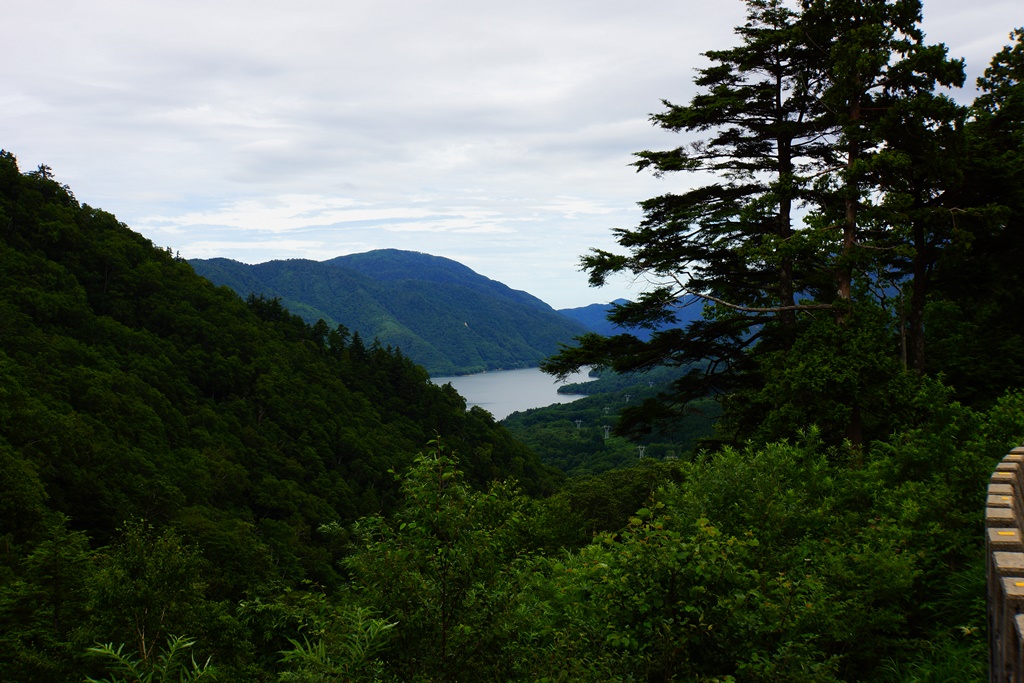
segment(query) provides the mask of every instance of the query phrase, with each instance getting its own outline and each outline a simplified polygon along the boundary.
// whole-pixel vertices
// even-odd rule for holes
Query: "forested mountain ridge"
[[[548,304],[524,291],[513,289],[502,283],[480,275],[465,265],[451,259],[418,252],[394,249],[380,249],[362,253],[345,255],[324,261],[329,264],[350,268],[380,282],[419,281],[465,286],[488,294],[497,298],[520,304],[546,312],[553,310]]]
[[[690,297],[677,309],[677,319],[673,322],[667,322],[656,325],[652,329],[643,327],[631,327],[619,325],[608,318],[617,308],[629,303],[627,299],[617,299],[607,304],[592,304],[582,307],[558,309],[558,312],[575,320],[584,325],[590,331],[603,336],[611,336],[621,334],[630,334],[643,341],[649,340],[654,331],[684,327],[691,322],[702,317],[704,306],[702,301],[696,297]]]
[[[343,256],[320,262],[296,259],[249,265],[227,259],[191,260],[192,268],[216,284],[229,286],[244,297],[251,293],[280,298],[285,306],[311,323],[322,317],[332,328],[340,324],[368,340],[395,347],[434,375],[454,374],[532,366],[587,329],[558,313],[537,298],[480,275],[453,260],[421,253],[390,249]]]
[[[78,203],[69,188],[58,183],[46,167],[23,175],[12,154],[1,152],[0,169],[0,534],[5,540],[0,585],[28,590],[25,558],[44,541],[77,547],[83,538],[102,548],[133,518],[188,539],[210,565],[203,594],[214,600],[236,600],[255,591],[312,580],[328,587],[339,582],[337,559],[341,546],[324,542],[316,529],[393,507],[398,488],[390,469],[403,470],[430,439],[440,435],[462,455],[464,472],[478,485],[511,475],[537,493],[552,490],[551,477],[528,449],[515,442],[484,410],[470,409],[451,388],[431,385],[424,370],[397,350],[367,344],[343,330],[308,325],[270,299],[252,296],[248,302],[196,275],[189,265],[120,223],[112,214]],[[43,612],[62,609],[53,596],[0,593],[4,680],[64,680],[67,672],[43,669],[25,678],[11,672],[33,671],[40,648],[59,648],[92,618],[65,605],[63,620],[40,635],[30,623]]]

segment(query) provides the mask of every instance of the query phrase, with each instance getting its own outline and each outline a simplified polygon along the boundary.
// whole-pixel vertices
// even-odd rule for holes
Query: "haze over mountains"
[[[252,293],[270,298],[279,297],[283,305],[312,324],[321,318],[332,328],[340,324],[359,334],[367,344],[376,338],[382,345],[400,348],[402,352],[435,376],[534,366],[575,337],[590,330],[584,324],[558,312],[538,298],[485,277],[456,261],[417,252],[387,249],[317,261],[296,259],[250,265],[227,259],[189,260],[196,272],[218,285],[228,286],[244,297]]]
[[[581,323],[591,331],[603,336],[611,336],[627,333],[632,334],[642,340],[649,340],[654,330],[638,328],[623,328],[608,320],[607,316],[616,304],[626,303],[626,299],[617,299],[609,304],[601,304],[597,303],[582,307],[565,309],[559,309],[559,312]],[[701,318],[703,309],[702,303],[695,297],[691,296],[683,298],[684,302],[677,311],[678,322],[674,324],[662,324],[656,329],[660,330],[686,326],[690,322]]]

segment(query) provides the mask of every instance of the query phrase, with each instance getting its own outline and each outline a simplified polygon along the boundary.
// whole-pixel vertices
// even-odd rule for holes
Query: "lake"
[[[491,412],[497,421],[503,419],[513,412],[560,403],[568,403],[583,397],[582,395],[565,395],[556,393],[561,383],[549,375],[543,373],[537,368],[485,372],[461,376],[431,378],[431,382],[439,386],[450,383],[457,392],[466,399],[468,407],[479,406]],[[588,369],[569,376],[565,383],[585,382],[593,379],[587,376]]]

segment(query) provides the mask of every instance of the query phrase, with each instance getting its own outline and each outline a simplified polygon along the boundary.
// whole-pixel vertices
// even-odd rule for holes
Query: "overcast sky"
[[[478,0],[277,0],[175,0],[6,0],[3,9],[4,58],[0,62],[0,147],[15,153],[24,172],[46,163],[82,202],[107,210],[160,246],[170,246],[187,258],[227,257],[251,263],[287,258],[321,259],[379,248],[401,248],[445,256],[560,308],[634,296],[641,286],[624,280],[592,290],[578,267],[579,256],[592,247],[614,248],[610,229],[637,225],[639,200],[683,187],[681,176],[657,180],[629,168],[633,151],[675,147],[679,140],[647,122],[663,98],[685,104],[693,93],[691,80],[705,50],[735,45],[732,28],[742,21],[744,4],[738,0],[519,0],[513,3]],[[966,58],[970,85],[1024,17],[1019,0],[924,0],[927,41],[946,43],[952,56]],[[971,91],[956,96],[969,103]]]

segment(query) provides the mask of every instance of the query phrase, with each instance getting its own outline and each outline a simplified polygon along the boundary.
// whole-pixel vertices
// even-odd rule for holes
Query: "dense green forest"
[[[986,481],[996,461],[1024,437],[1021,283],[1013,274],[1024,244],[1024,30],[994,58],[972,107],[961,107],[938,91],[962,80],[962,65],[922,40],[918,1],[750,0],[738,47],[709,53],[693,102],[654,116],[656,125],[707,137],[669,152],[640,152],[638,166],[660,173],[699,171],[713,184],[644,201],[644,223],[615,233],[624,253],[592,252],[583,259],[594,283],[621,271],[664,283],[613,311],[613,321],[656,329],[649,338],[585,336],[547,363],[553,373],[585,363],[613,368],[624,382],[663,365],[675,373],[614,420],[615,443],[665,451],[625,467],[566,477],[448,388],[433,386],[404,353],[324,322],[308,324],[270,297],[238,298],[104,212],[80,203],[46,166],[24,174],[10,152],[0,155],[0,679],[14,681],[883,681],[980,681],[986,678],[983,511]],[[682,419],[710,400],[720,416],[698,449],[683,448]],[[682,328],[663,328],[683,295],[705,298],[705,317]]]
[[[672,382],[687,371],[681,368],[660,367],[641,374],[622,375],[606,371],[592,381],[565,384],[559,387],[559,393],[586,394],[584,399],[513,413],[500,421],[514,437],[531,448],[544,464],[552,466],[573,477],[596,474],[633,465],[643,458],[667,459],[690,458],[704,440],[713,437],[715,423],[721,413],[720,404],[712,398],[692,402],[689,412],[657,432],[626,438],[615,433],[620,414],[629,407],[640,405],[669,389]]]
[[[322,318],[332,329],[340,325],[368,340],[378,339],[380,343],[402,349],[403,354],[436,376],[474,373],[489,370],[534,367],[562,344],[587,331],[584,326],[560,314],[535,297],[489,279],[450,259],[409,251],[385,249],[333,258],[322,262],[296,259],[249,265],[227,259],[190,260],[194,270],[216,284],[229,286],[245,298],[251,293],[279,299],[284,306],[313,325]]]
[[[396,508],[400,488],[388,470],[404,470],[429,440],[440,434],[463,455],[463,468],[475,487],[511,476],[533,494],[551,493],[555,480],[537,459],[480,409],[469,410],[452,388],[430,385],[426,372],[396,349],[368,343],[342,328],[306,324],[272,299],[251,296],[248,301],[195,275],[190,266],[127,228],[108,213],[80,204],[46,167],[22,175],[12,154],[0,154],[0,500],[4,545],[0,607],[4,627],[0,677],[5,680],[69,680],[83,672],[85,648],[96,640],[143,641],[146,655],[168,627],[220,639],[242,628],[237,609],[243,598],[272,594],[309,580],[334,591],[343,581],[344,536],[326,538],[317,530],[326,523],[347,526],[361,516]],[[141,546],[165,544],[187,584],[160,587],[190,602],[188,620],[143,628],[124,612],[139,595],[122,595],[120,605],[97,606],[100,572],[113,572],[114,552],[130,539]],[[169,579],[155,575],[131,579],[148,590]]]
[[[658,680],[727,676],[756,680],[984,680],[983,570],[980,513],[986,468],[969,454],[973,448],[949,432],[995,419],[1006,431],[986,447],[999,455],[1024,433],[1019,394],[1024,364],[1020,339],[1022,287],[1006,268],[1024,249],[1024,30],[1016,29],[977,83],[978,95],[970,107],[955,102],[945,90],[964,85],[964,64],[923,39],[920,2],[747,1],[747,22],[736,29],[737,46],[706,53],[709,65],[697,71],[697,93],[686,105],[667,101],[651,122],[683,138],[674,149],[638,152],[635,167],[667,179],[694,174],[683,190],[644,200],[641,224],[614,230],[618,250],[594,249],[581,260],[594,286],[619,275],[652,283],[636,300],[615,305],[608,319],[623,328],[644,327],[650,334],[586,335],[543,365],[560,377],[585,366],[611,369],[627,377],[659,367],[677,368],[681,375],[655,396],[623,409],[613,432],[637,440],[661,440],[712,398],[722,411],[696,462],[719,466],[724,459],[753,479],[767,477],[775,495],[803,495],[820,478],[853,492],[850,476],[861,480],[871,513],[837,535],[813,524],[791,528],[793,544],[837,543],[848,560],[860,553],[862,542],[883,527],[902,529],[876,558],[915,600],[890,612],[892,630],[878,622],[860,636],[877,654],[854,665],[854,650],[831,647],[802,659],[827,641],[825,621],[759,658],[761,671],[751,661],[693,671],[693,655],[674,661],[671,650],[691,632],[676,623],[663,629],[677,639],[654,657],[667,668],[647,676]],[[669,509],[665,529],[682,519],[723,531],[731,514],[759,498],[757,481],[718,481],[705,490],[689,474],[651,499]],[[778,568],[794,591],[834,582],[814,568],[830,554],[822,547],[805,555],[806,569]],[[757,544],[760,563],[779,527],[761,527],[753,505],[739,527]],[[778,480],[776,466],[809,444],[793,481]],[[702,319],[667,330],[696,299],[705,302]],[[867,588],[879,616],[901,598]],[[929,438],[955,459],[913,456]],[[916,649],[897,655],[888,649],[905,637],[922,639]],[[768,466],[758,473],[735,459],[740,451]],[[848,498],[828,515],[837,520],[859,506]],[[765,520],[779,512],[778,498],[762,502]],[[685,515],[677,496],[703,500]],[[943,558],[917,544],[942,540]],[[873,572],[865,566],[846,575],[855,583]],[[656,513],[649,506],[635,524],[644,529]],[[805,500],[792,509],[810,514],[814,503]],[[917,566],[908,575],[896,567],[908,559]],[[946,499],[946,509],[925,500],[934,494]],[[771,667],[800,661],[800,672]],[[851,584],[844,597],[855,601],[860,589]],[[847,625],[862,624],[854,606]],[[980,426],[985,441],[999,430]],[[709,502],[727,496],[723,509]]]

